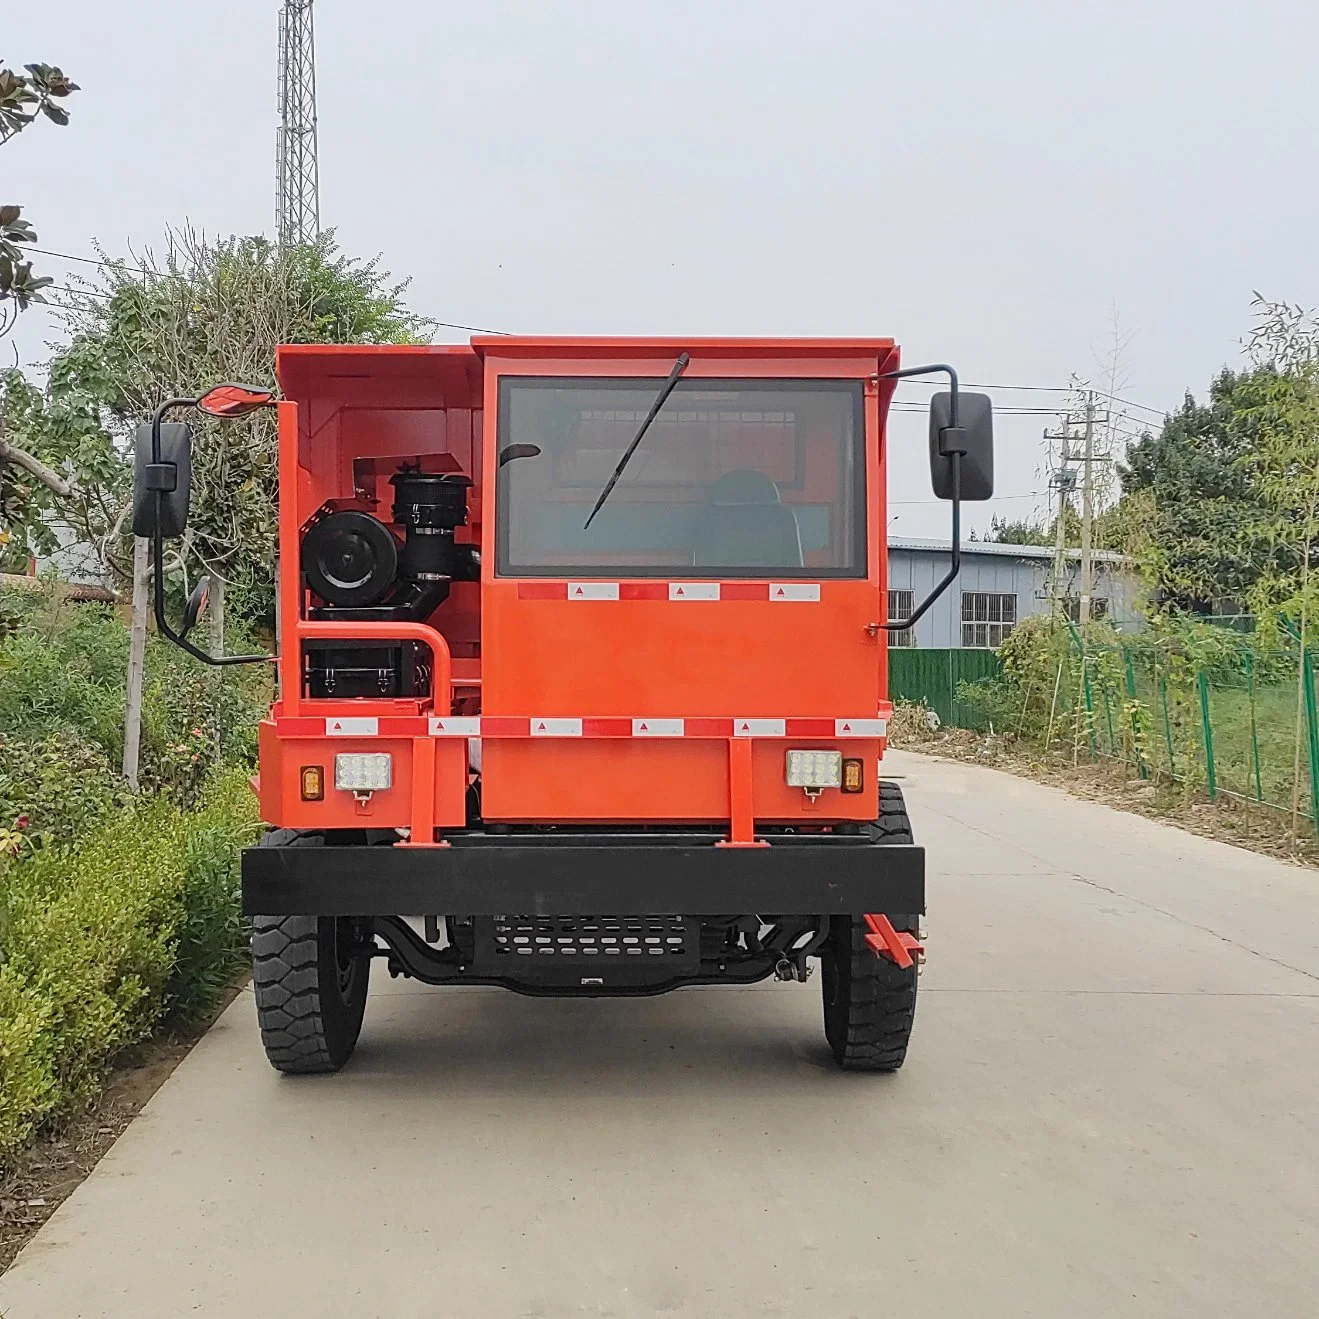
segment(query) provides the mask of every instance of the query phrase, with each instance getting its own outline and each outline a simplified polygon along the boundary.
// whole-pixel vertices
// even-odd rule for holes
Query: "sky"
[[[316,24],[322,225],[336,228],[342,246],[410,279],[413,307],[438,320],[527,333],[893,335],[905,362],[953,361],[965,381],[1033,390],[997,389],[997,499],[970,511],[970,526],[1046,511],[1043,431],[1058,419],[1025,409],[1061,408],[1070,377],[1103,380],[1117,322],[1125,341],[1121,392],[1152,422],[1239,357],[1254,291],[1310,306],[1319,301],[1319,142],[1313,56],[1319,45],[1319,6],[1299,0],[1112,0],[1102,5],[1050,0],[787,3],[783,0],[573,0],[439,4],[416,0],[317,0]],[[50,0],[39,6],[3,0],[6,59],[56,63],[80,84],[68,129],[36,124],[0,155],[0,189],[39,229],[42,247],[80,256],[159,245],[166,226],[188,224],[215,235],[273,229],[277,0],[182,5],[176,0]],[[891,536],[946,536],[948,510],[930,495],[924,417],[916,406],[895,415],[890,434]],[[32,311],[11,339],[26,364],[40,363],[59,327],[51,312]],[[63,283],[79,266],[42,256],[42,270]],[[919,406],[931,388],[911,383],[899,397]]]

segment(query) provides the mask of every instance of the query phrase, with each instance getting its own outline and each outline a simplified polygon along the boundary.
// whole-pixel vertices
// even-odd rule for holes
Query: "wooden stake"
[[[122,773],[132,789],[137,790],[140,752],[141,720],[148,605],[148,589],[150,578],[148,539],[141,537],[134,537],[132,603],[129,663],[127,677],[125,727]]]

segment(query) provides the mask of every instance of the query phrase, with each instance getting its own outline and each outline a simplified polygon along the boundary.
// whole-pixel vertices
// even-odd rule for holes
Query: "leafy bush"
[[[70,731],[60,730],[38,739],[18,738],[0,732],[0,829],[8,829],[26,848],[68,844],[126,799],[126,790],[100,747]]]
[[[123,1049],[145,1038],[168,1010],[190,1015],[203,1011],[230,976],[241,951],[242,931],[236,900],[238,849],[255,834],[256,807],[241,772],[231,771],[208,782],[201,810],[187,815],[165,796],[143,796],[87,831],[73,848],[47,847],[8,865],[0,880],[0,1162],[42,1126],[74,1111],[95,1093],[106,1065]]]
[[[39,743],[58,731],[99,748],[109,766],[118,766],[122,758],[129,636],[125,622],[108,606],[71,603],[55,591],[4,600],[9,630],[0,640],[0,734]],[[263,665],[211,672],[163,640],[151,637],[147,647],[139,778],[143,789],[168,793],[179,805],[192,805],[209,773],[219,764],[250,763],[255,757],[256,726],[271,700],[271,677]],[[235,634],[233,644],[244,644],[248,639]]]
[[[240,849],[255,842],[260,829],[256,802],[244,768],[213,777],[207,782],[203,809],[188,817],[184,843],[181,892],[182,914],[178,929],[178,945],[165,1008],[171,1017],[187,1022],[205,1015],[248,957],[248,925],[241,913],[240,879],[237,862]]]

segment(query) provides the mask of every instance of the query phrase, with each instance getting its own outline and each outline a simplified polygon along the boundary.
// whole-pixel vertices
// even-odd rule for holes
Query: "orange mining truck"
[[[134,531],[153,539],[158,627],[201,660],[228,665],[271,657],[205,655],[185,635],[203,603],[196,591],[177,630],[167,617],[160,547],[187,525],[190,429],[166,414],[190,406],[223,418],[265,405],[279,410],[278,698],[260,730],[259,802],[270,832],[243,856],[243,905],[251,919],[255,998],[266,1054],[282,1072],[333,1072],[351,1056],[361,1027],[372,960],[433,985],[495,985],[532,995],[650,995],[686,986],[806,980],[819,959],[826,1040],[842,1068],[887,1071],[902,1065],[914,1020],[925,876],[899,787],[879,777],[887,730],[887,632],[909,627],[958,573],[959,504],[992,494],[992,417],[987,397],[960,391],[949,366],[902,369],[892,340],[629,339],[480,336],[463,346],[287,346],[277,356],[282,397],[236,384],[165,403],[137,436]],[[944,373],[950,386],[931,400],[930,456],[934,493],[952,504],[949,572],[909,619],[886,617],[886,417],[901,377]]]

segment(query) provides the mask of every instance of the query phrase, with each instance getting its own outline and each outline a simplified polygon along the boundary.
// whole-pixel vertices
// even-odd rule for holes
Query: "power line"
[[[146,269],[129,265],[124,261],[88,258],[37,247],[33,247],[26,249],[33,252],[63,260],[113,269],[123,269],[146,275],[151,274]]]
[[[57,284],[52,284],[46,287],[67,293],[82,296],[91,296],[106,299],[113,299],[113,294],[85,288],[78,288]]]
[[[478,333],[502,336],[510,336],[512,332],[476,326],[467,325],[436,320],[426,317],[422,317],[431,324],[436,326]]]
[[[110,269],[122,269],[145,275],[153,273],[143,268],[130,265],[121,260],[90,258],[32,246],[27,250],[58,259]],[[1003,392],[1044,392],[1071,394],[1076,392],[1076,387],[965,382],[962,387]],[[505,330],[425,318],[438,327],[476,333],[510,336],[514,333]],[[1026,416],[1033,415],[1056,416],[1064,410],[1044,407],[1000,407],[996,408],[997,415]],[[1104,398],[1162,419],[1168,411],[1099,391],[1094,391]],[[894,400],[890,405],[890,410],[908,412],[926,412],[926,405],[914,401]],[[937,388],[936,382],[913,380],[914,384]],[[87,290],[65,289],[71,292],[88,292],[95,296],[111,296]],[[66,286],[52,285],[58,289]]]

